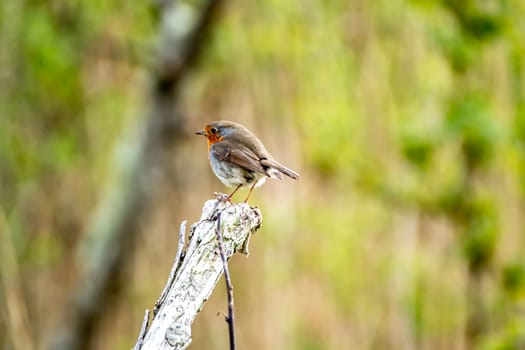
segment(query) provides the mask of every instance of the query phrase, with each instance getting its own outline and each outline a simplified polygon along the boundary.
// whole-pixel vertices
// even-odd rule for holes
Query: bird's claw
[[[223,193],[218,192],[214,192],[214,195],[218,201],[226,203],[235,204],[231,201],[231,197],[230,196]]]

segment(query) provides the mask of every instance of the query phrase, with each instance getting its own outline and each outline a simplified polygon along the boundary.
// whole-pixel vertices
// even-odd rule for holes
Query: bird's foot
[[[214,195],[218,201],[225,203],[235,204],[231,201],[231,196],[227,195],[223,193],[218,192],[214,192]]]

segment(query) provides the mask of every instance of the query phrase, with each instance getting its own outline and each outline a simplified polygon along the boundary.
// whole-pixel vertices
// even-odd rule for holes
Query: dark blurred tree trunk
[[[474,348],[477,341],[487,330],[487,316],[484,308],[484,304],[482,284],[482,274],[477,271],[473,271],[469,269],[466,294],[467,304],[467,312],[468,310],[465,333],[468,344],[468,348]]]
[[[131,157],[125,165],[118,183],[118,188],[113,189],[111,200],[102,204],[89,236],[95,235],[97,240],[90,249],[84,273],[79,278],[72,305],[67,308],[70,312],[67,322],[62,331],[58,333],[49,349],[90,349],[95,329],[106,311],[107,305],[111,305],[121,291],[123,273],[131,255],[141,216],[148,204],[148,197],[155,184],[147,181],[149,171],[158,167],[163,168],[162,157],[165,147],[170,146],[170,152],[176,152],[176,140],[180,139],[184,132],[182,115],[178,105],[178,95],[183,79],[196,62],[202,50],[204,41],[221,4],[220,0],[208,0],[197,5],[184,2],[159,2],[159,47],[151,70],[152,74],[150,96],[151,104],[149,112],[145,119],[144,132],[136,142]],[[190,20],[179,23],[169,23],[172,18],[184,18]]]

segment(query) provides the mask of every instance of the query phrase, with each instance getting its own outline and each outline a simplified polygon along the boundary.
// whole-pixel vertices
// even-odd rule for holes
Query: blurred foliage
[[[252,128],[276,158],[304,175],[301,183],[271,182],[255,192],[253,203],[261,207],[265,226],[252,240],[250,259],[232,259],[240,348],[256,349],[519,349],[524,347],[525,257],[525,2],[516,0],[329,1],[317,2],[263,0],[258,2],[228,1],[198,68],[184,88],[182,102],[188,125],[196,129],[212,119],[236,120]],[[151,3],[109,0],[4,1],[0,6],[0,208],[6,214],[24,292],[15,305],[4,305],[12,276],[3,276],[0,292],[0,348],[14,349],[16,333],[5,309],[29,310],[30,326],[15,329],[42,345],[61,317],[62,303],[83,261],[76,254],[94,210],[114,176],[114,164],[123,160],[122,144],[140,130],[147,99],[147,73],[154,56],[156,14]],[[224,190],[206,166],[205,145],[189,136],[180,154],[174,155],[174,173],[184,179],[175,190],[160,191],[145,223],[132,268],[133,285],[100,328],[98,348],[129,349],[132,345],[145,308],[150,307],[164,283],[176,245],[178,221],[197,218],[203,200],[218,190]],[[224,294],[218,289],[194,324],[193,349],[224,349],[227,333],[217,311],[224,310]],[[468,289],[477,280],[479,305],[485,326],[473,340],[466,332],[471,311]]]

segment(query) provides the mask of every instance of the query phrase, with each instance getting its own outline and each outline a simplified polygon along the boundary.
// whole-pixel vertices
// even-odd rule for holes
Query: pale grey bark
[[[219,254],[216,230],[219,213],[222,236],[222,245],[226,258],[230,259],[235,252],[240,252],[246,255],[250,235],[260,227],[262,218],[258,209],[251,207],[247,204],[233,204],[216,200],[210,200],[205,203],[200,220],[191,226],[189,241],[182,254],[182,259],[176,259],[170,278],[174,276],[173,280],[168,281],[166,294],[161,296],[156,307],[157,311],[143,338],[142,347],[135,347],[143,350],[172,349],[186,349],[191,342],[191,326],[196,316],[208,299],[223,273],[223,263]]]

